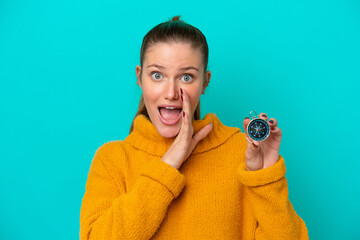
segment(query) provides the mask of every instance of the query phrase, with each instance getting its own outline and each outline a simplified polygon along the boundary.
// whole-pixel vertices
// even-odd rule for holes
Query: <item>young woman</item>
[[[271,129],[269,137],[263,142],[254,141],[238,128],[223,125],[215,113],[208,113],[200,120],[200,98],[210,82],[211,72],[207,71],[208,55],[208,46],[204,35],[196,28],[175,17],[171,20],[160,24],[149,31],[143,40],[140,57],[140,65],[136,66],[137,83],[142,90],[139,108],[131,127],[129,136],[125,140],[108,142],[97,149],[90,168],[81,208],[80,225],[80,239],[247,239],[308,239],[307,228],[303,221],[295,212],[289,200],[284,159],[279,153],[282,132],[277,125],[276,119],[268,117],[264,112],[258,116],[269,123]],[[245,129],[251,119],[245,118],[243,124]]]

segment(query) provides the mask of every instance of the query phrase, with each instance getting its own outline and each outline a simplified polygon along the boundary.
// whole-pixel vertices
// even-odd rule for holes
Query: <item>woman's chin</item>
[[[159,134],[163,137],[166,138],[172,138],[177,136],[180,130],[180,128],[176,126],[173,126],[169,127],[164,127],[166,128],[162,127],[161,129],[158,129]]]

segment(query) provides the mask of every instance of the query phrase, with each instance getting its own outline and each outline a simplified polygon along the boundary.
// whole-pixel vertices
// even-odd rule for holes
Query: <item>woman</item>
[[[96,152],[91,165],[81,208],[80,227],[80,239],[261,239],[308,239],[307,229],[303,221],[295,212],[289,200],[284,160],[279,153],[281,133],[274,118],[268,119],[267,114],[263,113],[258,116],[268,122],[271,128],[271,133],[265,141],[255,142],[238,128],[223,125],[214,113],[205,114],[204,119],[200,119],[200,97],[210,82],[211,72],[207,71],[208,55],[208,47],[204,35],[196,28],[175,17],[171,20],[157,25],[144,36],[140,57],[140,66],[136,66],[137,84],[143,89],[138,111],[131,126],[129,136],[123,141],[112,141],[101,146]],[[251,119],[246,118],[243,122],[244,130]]]

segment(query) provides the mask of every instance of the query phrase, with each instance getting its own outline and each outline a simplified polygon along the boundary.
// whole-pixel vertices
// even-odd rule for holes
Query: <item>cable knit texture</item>
[[[163,138],[145,115],[138,115],[134,122],[134,131],[124,140],[107,142],[98,148],[91,163],[80,213],[80,240],[151,239],[186,239],[203,240],[210,239],[228,240],[239,239],[277,239],[281,240],[300,239],[308,239],[308,233],[304,222],[296,213],[288,198],[288,188],[285,176],[286,169],[283,157],[280,155],[278,162],[269,168],[256,171],[246,171],[244,159],[244,154],[247,146],[244,133],[238,128],[223,125],[214,113],[209,113],[201,120],[193,121],[194,134],[211,122],[214,126],[208,136],[198,143],[190,156],[178,170],[160,160],[176,138]]]

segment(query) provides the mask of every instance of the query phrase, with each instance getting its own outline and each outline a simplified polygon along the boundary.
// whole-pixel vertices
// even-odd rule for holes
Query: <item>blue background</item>
[[[296,211],[306,222],[311,239],[360,239],[359,220],[360,211],[359,170],[359,123],[360,119],[358,91],[360,76],[360,2],[355,0],[239,1],[136,1],[34,0],[0,0],[0,210],[0,239],[79,239],[80,209],[89,167],[96,149],[108,141],[125,139],[137,109],[141,92],[136,83],[135,67],[138,63],[142,38],[151,28],[175,15],[181,15],[183,20],[199,28],[207,38],[210,50],[209,66],[212,76],[209,86],[201,98],[202,117],[209,112],[215,112],[224,124],[242,128],[242,122],[251,110],[267,113],[278,120],[284,135],[280,152],[285,157],[290,199]]]

